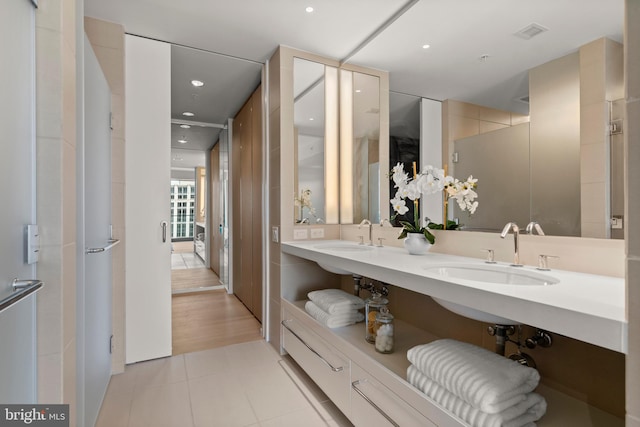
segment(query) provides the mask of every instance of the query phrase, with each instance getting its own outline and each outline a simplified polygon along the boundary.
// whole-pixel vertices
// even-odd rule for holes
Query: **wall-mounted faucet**
[[[392,227],[392,225],[388,218],[384,218],[380,221],[379,225],[382,227],[384,227],[385,223],[389,225],[389,227]]]
[[[516,223],[512,222],[508,222],[505,226],[502,231],[500,236],[504,239],[509,232],[509,231],[513,231],[514,241],[514,261],[511,265],[515,267],[521,267],[522,265],[519,258],[519,244],[518,240],[519,234],[519,228]]]
[[[368,235],[369,241],[368,245],[371,246],[373,246],[372,237],[372,225],[371,221],[367,219],[363,219],[359,225],[358,224],[358,228],[360,228],[364,225],[368,225],[369,230]]]
[[[538,235],[544,236],[545,234],[542,228],[538,222],[532,221],[527,225],[525,230],[527,234],[534,234],[534,230]]]

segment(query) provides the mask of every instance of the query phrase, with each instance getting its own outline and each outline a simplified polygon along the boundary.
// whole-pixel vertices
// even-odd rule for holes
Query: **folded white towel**
[[[364,315],[358,311],[354,310],[347,312],[332,314],[328,314],[311,301],[308,301],[305,305],[305,310],[315,319],[329,328],[336,328],[351,325],[364,320]]]
[[[407,359],[429,378],[468,403],[486,413],[497,413],[523,400],[523,395],[534,390],[537,386],[540,378],[538,371],[532,368],[523,366],[514,361],[474,345],[448,339],[444,339],[411,348],[407,353]]]
[[[497,413],[490,414],[475,408],[460,398],[430,379],[414,366],[410,365],[407,371],[407,381],[439,404],[445,409],[475,427],[514,427],[535,426],[535,422],[545,414],[547,405],[545,399],[537,393],[526,393],[519,402]]]
[[[332,314],[350,311],[360,309],[364,307],[364,301],[360,298],[358,296],[352,295],[340,289],[326,289],[309,292],[307,296],[312,301],[325,312]]]

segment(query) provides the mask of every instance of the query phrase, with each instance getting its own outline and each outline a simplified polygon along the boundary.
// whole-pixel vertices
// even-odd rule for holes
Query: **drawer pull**
[[[325,359],[315,350],[309,345],[295,332],[285,323],[290,321],[284,319],[281,323],[283,327],[284,327],[292,334],[303,344],[314,354],[325,364],[334,372],[339,372],[343,371],[344,367],[335,367]]]
[[[395,427],[401,427],[375,403],[361,390],[357,386],[362,382],[359,380],[355,380],[357,381],[352,382],[352,388],[367,402]]]

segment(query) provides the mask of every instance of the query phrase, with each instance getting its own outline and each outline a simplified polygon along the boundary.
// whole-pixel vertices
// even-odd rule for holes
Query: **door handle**
[[[167,234],[167,225],[168,225],[167,221],[161,221],[162,233],[162,241],[163,243],[166,242]]]

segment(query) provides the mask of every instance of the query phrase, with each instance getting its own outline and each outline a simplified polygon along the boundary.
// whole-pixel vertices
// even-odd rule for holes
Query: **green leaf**
[[[406,229],[403,229],[401,233],[398,238],[399,239],[401,239],[406,238],[408,233]]]
[[[434,244],[435,242],[435,237],[428,229],[424,228],[423,231],[423,233],[425,237],[429,242],[430,244]]]

